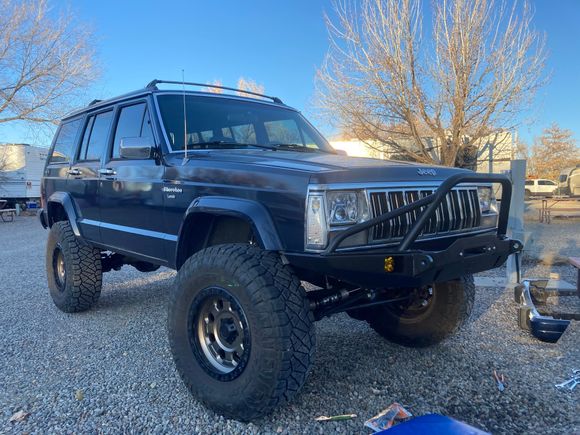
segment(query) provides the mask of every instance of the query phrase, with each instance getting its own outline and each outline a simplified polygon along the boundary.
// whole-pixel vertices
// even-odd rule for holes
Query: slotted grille
[[[456,188],[450,191],[436,210],[437,211],[428,221],[420,235],[427,236],[459,231],[466,231],[480,226],[481,216],[477,188]],[[372,218],[412,203],[433,193],[434,189],[424,188],[422,189],[398,189],[379,191],[371,191],[370,196],[370,202]],[[404,237],[407,232],[425,207],[421,207],[375,226],[371,230],[371,236],[374,241],[390,240]]]

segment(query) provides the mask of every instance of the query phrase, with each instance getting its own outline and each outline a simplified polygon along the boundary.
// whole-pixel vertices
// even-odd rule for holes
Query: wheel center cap
[[[235,341],[239,334],[233,319],[231,318],[223,318],[220,322],[219,333],[221,339],[229,344],[231,344]]]

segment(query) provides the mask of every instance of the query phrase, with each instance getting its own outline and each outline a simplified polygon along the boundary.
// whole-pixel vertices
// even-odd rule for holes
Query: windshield
[[[187,132],[184,131],[183,95],[175,94],[158,95],[158,104],[164,128],[173,151],[184,151],[184,140],[187,136],[187,150],[215,148],[245,148],[249,147],[318,152],[316,151],[335,152],[322,136],[297,112],[293,110],[260,103],[232,99],[186,95],[185,104]]]

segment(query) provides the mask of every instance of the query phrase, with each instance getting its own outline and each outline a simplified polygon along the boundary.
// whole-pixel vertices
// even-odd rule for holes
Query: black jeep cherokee
[[[67,313],[89,309],[99,299],[103,273],[129,264],[146,273],[165,265],[178,271],[169,300],[168,327],[170,345],[177,368],[190,391],[208,406],[229,417],[245,420],[257,418],[290,399],[302,387],[313,361],[315,342],[314,320],[344,311],[354,318],[366,321],[382,337],[407,346],[426,346],[441,341],[468,319],[474,300],[473,273],[501,266],[510,254],[521,250],[521,242],[505,238],[511,187],[506,177],[443,167],[431,167],[405,162],[350,158],[335,151],[302,115],[276,98],[253,94],[253,98],[205,92],[159,90],[157,85],[168,82],[155,80],[142,90],[105,101],[97,101],[63,119],[54,139],[42,182],[42,226],[50,229],[46,253],[47,283],[56,306]],[[499,212],[491,190],[494,183],[502,185],[502,200]],[[312,283],[307,293],[300,282]]]

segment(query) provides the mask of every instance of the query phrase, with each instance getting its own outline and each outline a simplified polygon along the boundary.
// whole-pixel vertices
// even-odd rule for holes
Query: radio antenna
[[[187,122],[186,103],[185,86],[184,73],[184,69],[182,69],[182,85],[183,101],[183,105],[184,127],[184,163],[188,158],[188,154],[187,133]]]

